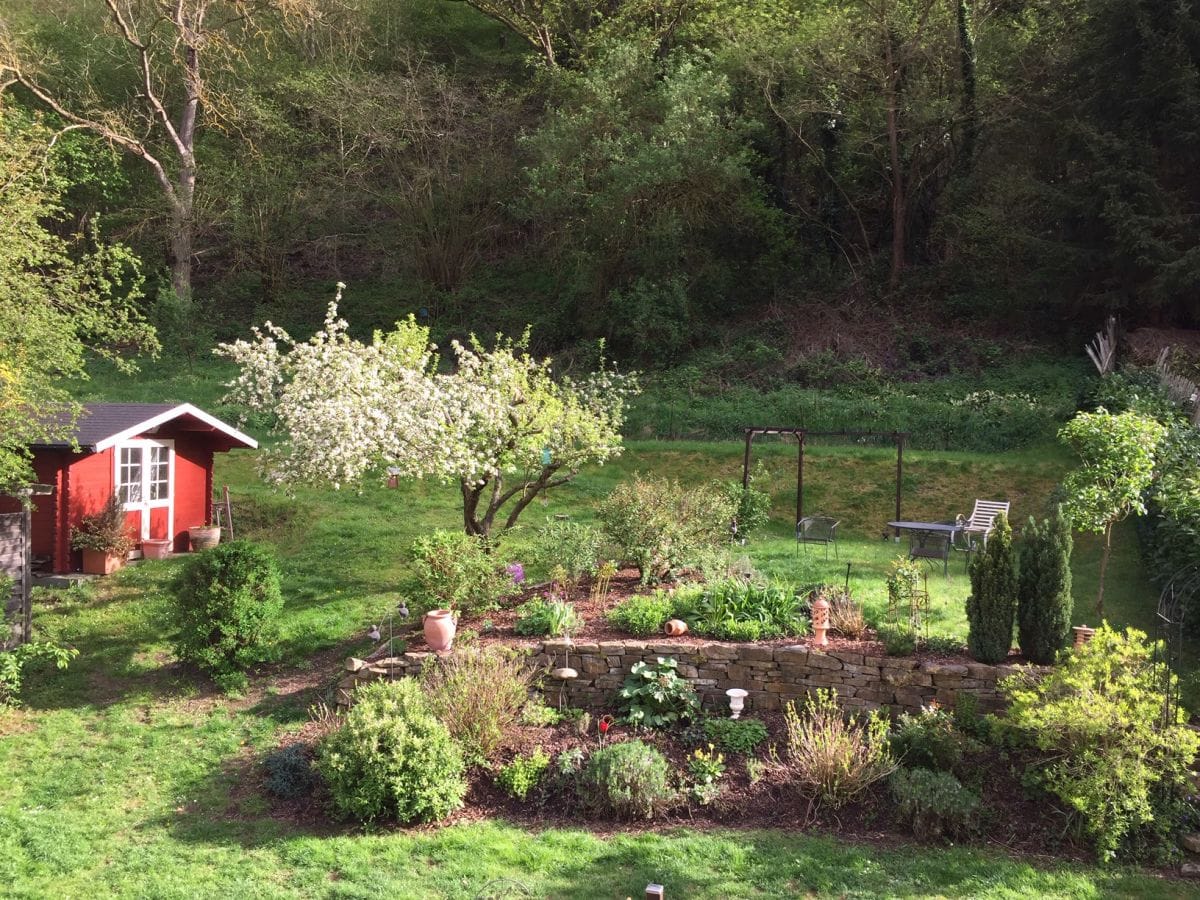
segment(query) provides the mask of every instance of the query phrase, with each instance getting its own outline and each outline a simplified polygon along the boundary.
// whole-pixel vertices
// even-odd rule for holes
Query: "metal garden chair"
[[[833,546],[835,558],[839,558],[838,554],[836,530],[841,521],[830,516],[805,516],[796,525],[796,537],[798,546],[803,546],[806,552],[808,543],[821,543],[825,545],[825,557],[828,558],[829,545]]]

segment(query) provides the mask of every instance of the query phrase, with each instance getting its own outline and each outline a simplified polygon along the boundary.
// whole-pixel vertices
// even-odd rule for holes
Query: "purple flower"
[[[505,569],[509,573],[513,580],[514,584],[521,584],[525,579],[525,572],[522,564],[518,562],[509,564]]]

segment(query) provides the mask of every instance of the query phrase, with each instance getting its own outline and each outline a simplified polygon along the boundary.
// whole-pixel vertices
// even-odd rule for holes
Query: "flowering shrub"
[[[515,587],[512,575],[495,560],[482,539],[461,533],[439,529],[416,540],[412,547],[413,573],[419,585],[420,595],[417,605],[419,611],[437,608],[453,608],[468,614],[495,608],[500,600],[513,594]]]
[[[429,707],[448,728],[451,734],[461,745],[465,756],[472,762],[484,762],[494,754],[518,721],[528,699],[531,675],[522,656],[506,648],[487,647],[483,648],[462,648],[443,658],[430,657],[422,674],[422,682],[428,697]]]
[[[655,666],[641,660],[633,665],[617,696],[626,721],[633,725],[652,729],[664,728],[692,718],[699,712],[699,702],[691,683],[678,675],[676,660],[659,657]]]
[[[408,477],[431,476],[460,485],[467,532],[486,536],[498,520],[510,528],[525,508],[543,492],[570,481],[584,463],[602,463],[620,454],[627,399],[637,391],[636,378],[603,367],[579,381],[553,375],[550,359],[538,360],[528,354],[529,333],[516,341],[499,336],[490,349],[473,339],[466,345],[452,341],[453,366],[443,367],[426,329],[410,317],[366,344],[349,337],[349,325],[336,312],[344,285],[339,285],[337,299],[329,306],[323,328],[303,343],[270,322],[253,330],[253,340],[221,344],[216,351],[240,366],[227,400],[273,416],[285,441],[264,455],[266,476],[277,482],[330,484],[335,488],[361,480],[384,460]],[[508,475],[516,475],[512,487],[504,484]]]
[[[676,801],[677,795],[670,782],[670,769],[667,759],[656,749],[636,740],[611,745],[594,751],[589,757],[580,775],[579,786],[581,797],[586,804],[621,817],[652,818]]]
[[[1170,818],[1176,801],[1189,787],[1188,770],[1200,749],[1200,737],[1186,726],[1183,710],[1177,710],[1175,719],[1162,727],[1163,701],[1160,670],[1144,633],[1128,628],[1124,634],[1102,625],[1088,644],[1067,654],[1060,665],[1038,682],[1015,677],[1001,683],[1010,703],[1006,722],[1025,734],[1038,754],[1028,769],[1029,775],[1062,800],[1084,831],[1094,842],[1102,860],[1110,860],[1125,852],[1129,839],[1157,828],[1160,846],[1170,841],[1178,824]]]
[[[888,746],[888,725],[875,711],[865,717],[854,716],[847,718],[837,704],[835,689],[820,689],[808,695],[800,713],[791,701],[785,707],[788,765],[803,793],[837,809],[879,780],[887,777],[896,767]]]
[[[367,822],[393,818],[401,823],[437,821],[461,806],[467,787],[462,753],[445,726],[431,713],[417,681],[405,678],[394,682],[378,681],[360,688],[342,726],[324,739],[319,748],[318,769],[329,787],[335,809],[343,815]]]
[[[714,745],[709,743],[707,751],[701,748],[696,749],[688,761],[688,768],[692,783],[690,794],[695,800],[703,805],[707,805],[713,802],[719,794],[720,788],[719,782],[726,770],[723,754],[716,752]]]

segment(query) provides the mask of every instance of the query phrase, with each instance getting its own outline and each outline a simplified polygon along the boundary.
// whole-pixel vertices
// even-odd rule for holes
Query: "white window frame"
[[[171,439],[135,439],[123,441],[113,447],[114,490],[119,491],[121,484],[121,451],[125,449],[139,449],[141,457],[141,497],[139,501],[123,503],[122,507],[126,512],[140,512],[140,539],[144,541],[150,537],[150,509],[167,508],[167,538],[172,538],[174,533],[175,463],[175,441]],[[168,454],[168,497],[154,500],[149,499],[152,480],[152,466],[150,460],[151,447],[165,447]]]

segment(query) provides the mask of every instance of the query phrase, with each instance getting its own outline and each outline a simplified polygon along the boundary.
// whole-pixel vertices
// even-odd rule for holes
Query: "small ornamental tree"
[[[1039,524],[1031,518],[1022,540],[1019,553],[1020,567],[1018,582],[1018,622],[1019,644],[1023,654],[1036,663],[1049,664],[1054,662],[1058,651],[1065,646],[1070,632],[1073,603],[1071,592],[1072,579],[1070,565],[1072,542],[1070,527],[1059,506],[1051,518]]]
[[[968,647],[972,655],[982,663],[995,663],[1005,659],[1011,646],[1017,599],[1017,584],[1012,543],[1012,534],[1006,517],[1002,514],[996,517],[993,531],[988,539],[986,549],[972,560],[970,569],[971,593],[967,600],[967,612],[969,624]]]
[[[1100,407],[1096,412],[1079,414],[1059,431],[1060,438],[1074,449],[1081,459],[1081,466],[1065,478],[1066,511],[1075,528],[1103,535],[1104,541],[1100,565],[1096,612],[1102,618],[1106,570],[1110,557],[1113,526],[1131,513],[1145,513],[1144,495],[1153,481],[1156,451],[1166,435],[1166,427],[1152,419],[1132,413],[1112,414]]]
[[[251,340],[219,345],[216,352],[238,363],[242,371],[231,384],[228,399],[273,416],[285,440],[266,460],[265,474],[278,484],[314,483],[342,487],[389,466],[410,477],[431,476],[460,485],[466,533],[486,537],[498,522],[508,529],[538,495],[572,480],[584,464],[605,462],[621,453],[626,401],[636,390],[635,378],[604,367],[580,380],[554,375],[549,359],[537,360],[528,354],[528,332],[516,341],[498,335],[491,349],[472,337],[468,345],[452,342],[453,371],[443,373],[436,348],[429,343],[429,331],[410,316],[388,333],[376,332],[369,344],[351,338],[336,309],[343,285],[339,285],[337,300],[329,307],[324,328],[304,343],[269,322]]]

